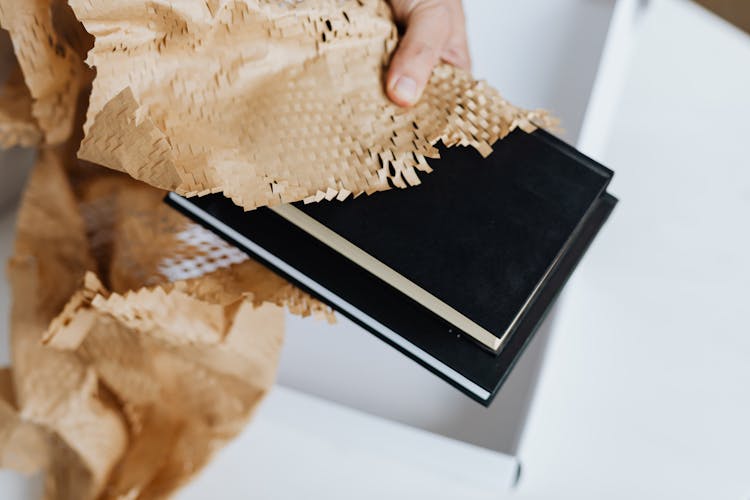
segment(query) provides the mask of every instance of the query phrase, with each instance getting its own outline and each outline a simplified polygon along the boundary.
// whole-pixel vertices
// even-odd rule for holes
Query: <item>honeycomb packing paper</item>
[[[435,143],[471,145],[486,155],[494,142],[518,126],[528,130],[546,119],[542,113],[523,111],[505,102],[496,91],[464,72],[447,65],[438,65],[419,104],[406,110],[389,102],[383,91],[383,70],[398,39],[388,6],[383,0],[231,1],[192,0],[149,2],[134,0],[70,0],[71,8],[96,40],[86,60],[96,71],[79,157],[119,170],[156,186],[190,196],[220,191],[246,209],[283,202],[339,197],[418,184],[417,170],[430,171],[424,157],[436,157]]]

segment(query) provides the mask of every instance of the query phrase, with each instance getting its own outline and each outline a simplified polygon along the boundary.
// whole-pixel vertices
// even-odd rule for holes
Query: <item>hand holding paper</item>
[[[397,105],[408,106],[415,104],[421,95],[436,65],[442,61],[469,72],[471,65],[467,41],[464,12],[460,0],[391,0],[396,22],[406,27],[405,35],[401,39],[389,67],[386,86],[388,95]]]

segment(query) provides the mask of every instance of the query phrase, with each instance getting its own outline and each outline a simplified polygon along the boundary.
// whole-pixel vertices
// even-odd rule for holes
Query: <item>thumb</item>
[[[420,97],[431,75],[433,69],[440,59],[443,50],[451,36],[450,10],[443,2],[435,1],[424,1],[417,4],[406,19],[406,32],[399,45],[391,61],[386,80],[386,91],[390,99],[400,106],[409,106],[415,104]]]

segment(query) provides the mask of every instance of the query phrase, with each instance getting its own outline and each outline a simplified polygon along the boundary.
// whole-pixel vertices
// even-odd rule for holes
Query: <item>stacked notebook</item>
[[[481,403],[489,405],[585,251],[618,201],[605,191],[613,173],[541,129],[529,134],[519,129],[495,144],[493,154],[483,159],[473,148],[441,148],[441,158],[430,162],[435,172],[421,176],[423,184],[404,190],[397,189],[338,202],[298,203],[245,212],[220,194],[188,199],[170,193],[167,200],[171,205],[223,237]]]

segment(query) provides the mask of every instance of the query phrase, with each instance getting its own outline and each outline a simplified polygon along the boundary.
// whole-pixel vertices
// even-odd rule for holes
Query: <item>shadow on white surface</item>
[[[400,498],[463,499],[498,499],[506,495],[516,477],[518,464],[513,458],[381,419],[284,388],[275,387],[261,407],[252,424],[211,462],[204,472],[177,496],[181,500],[203,500],[220,493],[221,499],[281,499],[318,498],[332,500]]]

